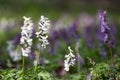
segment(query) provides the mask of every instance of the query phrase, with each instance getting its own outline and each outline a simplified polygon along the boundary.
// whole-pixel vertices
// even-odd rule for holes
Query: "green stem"
[[[77,42],[76,44],[75,51],[76,49],[76,54],[78,57],[79,53],[79,42]],[[80,64],[78,59],[77,62],[78,73],[80,73]]]
[[[22,80],[24,80],[24,65],[25,57],[23,55],[22,60]]]
[[[112,61],[112,49],[113,48],[109,47],[110,55]]]
[[[112,58],[112,49],[109,45],[109,43],[107,43],[107,45],[109,49],[110,55],[111,60]]]
[[[40,49],[37,56],[37,61],[36,62],[34,71],[38,70],[37,69],[38,63],[39,61],[41,48]]]
[[[79,61],[77,61],[78,65],[77,63],[78,71],[79,74],[80,72],[80,65]]]

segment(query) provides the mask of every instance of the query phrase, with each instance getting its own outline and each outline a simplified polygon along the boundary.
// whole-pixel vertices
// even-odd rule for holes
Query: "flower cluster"
[[[28,17],[23,16],[24,20],[24,24],[22,28],[21,26],[22,31],[21,34],[20,44],[24,45],[23,46],[22,51],[22,56],[26,56],[27,57],[31,50],[30,51],[32,43],[33,40],[31,39],[32,35],[33,27],[32,28],[33,24],[32,21],[30,17],[26,18]]]
[[[47,18],[43,16],[41,16],[41,18],[39,22],[39,31],[37,33],[36,31],[37,39],[38,37],[42,47],[45,48],[47,47],[45,46],[49,44],[49,43],[47,39],[48,37],[48,35],[47,35],[50,24],[50,20]]]
[[[69,67],[74,65],[75,61],[75,55],[73,55],[73,49],[72,51],[70,47],[68,47],[69,51],[69,54],[67,55],[65,55],[66,60],[64,62],[64,69],[65,71],[69,71]]]
[[[102,11],[99,13],[99,17],[101,28],[101,32],[104,33],[105,37],[104,35],[104,42],[106,43],[110,41],[110,29],[107,18],[107,12],[106,11]]]

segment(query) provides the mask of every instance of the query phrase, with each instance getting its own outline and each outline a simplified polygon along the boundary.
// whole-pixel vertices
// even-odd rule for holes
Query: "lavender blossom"
[[[89,48],[95,48],[95,46],[96,34],[98,30],[96,26],[92,25],[88,25],[90,26],[86,26],[84,29],[83,36],[85,39]],[[97,37],[98,37],[98,36],[97,35]]]
[[[71,35],[72,39],[74,36],[74,39],[78,40],[80,37],[78,27],[79,26],[75,23],[77,22],[73,23],[73,24],[69,29],[68,27],[69,31],[68,29],[68,34]]]
[[[110,42],[110,37],[111,39],[110,33],[110,29],[107,18],[107,12],[105,11],[101,11],[99,14],[99,18],[101,27],[101,31],[104,35],[104,41],[105,43]]]
[[[48,39],[50,46],[49,50],[52,55],[55,55],[57,52],[61,45],[61,43],[59,39],[60,37],[59,36],[59,32],[57,31],[51,31],[51,32],[49,36],[50,36]]]

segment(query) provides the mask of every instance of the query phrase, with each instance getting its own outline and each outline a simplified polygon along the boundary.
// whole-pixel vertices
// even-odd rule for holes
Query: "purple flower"
[[[105,11],[100,11],[99,13],[99,17],[101,29],[101,31],[104,35],[104,42],[106,43],[110,41],[110,29],[107,18],[107,12]]]
[[[93,25],[90,25],[84,28],[83,37],[83,39],[84,37],[87,43],[88,47],[93,48],[95,47],[96,35],[97,31],[98,31],[97,27]]]
[[[107,12],[106,11],[102,11],[99,13],[99,17],[101,26],[101,32],[106,32],[110,31],[110,29],[108,23],[107,16]]]
[[[67,44],[70,44],[70,37],[69,33],[68,33],[66,28],[64,29],[59,30],[59,37],[60,37],[64,40],[65,40]]]
[[[108,42],[110,39],[109,34],[105,34],[104,38],[104,42]]]
[[[76,23],[72,23],[74,24],[69,28],[68,29],[67,31],[68,33],[71,37],[72,38],[77,39],[81,38],[80,37],[78,29],[78,25]]]
[[[98,45],[100,46],[100,53],[103,58],[106,59],[107,57],[108,56],[106,51],[103,47],[103,43]]]

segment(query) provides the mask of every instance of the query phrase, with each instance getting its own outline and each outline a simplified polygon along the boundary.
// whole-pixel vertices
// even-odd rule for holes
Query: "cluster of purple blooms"
[[[61,41],[62,43],[61,39],[62,40],[67,44],[65,45],[69,45],[75,42],[80,39],[80,36],[77,23],[72,23],[74,24],[69,27],[58,30],[53,30],[50,32],[48,40],[49,40],[50,45],[50,49],[49,49],[51,54],[54,55],[56,54],[58,49],[61,47]]]
[[[105,11],[100,11],[99,13],[99,17],[101,29],[101,31],[104,35],[104,42],[106,43],[110,42],[111,38],[110,32],[111,30],[108,23],[107,16],[107,12]]]

